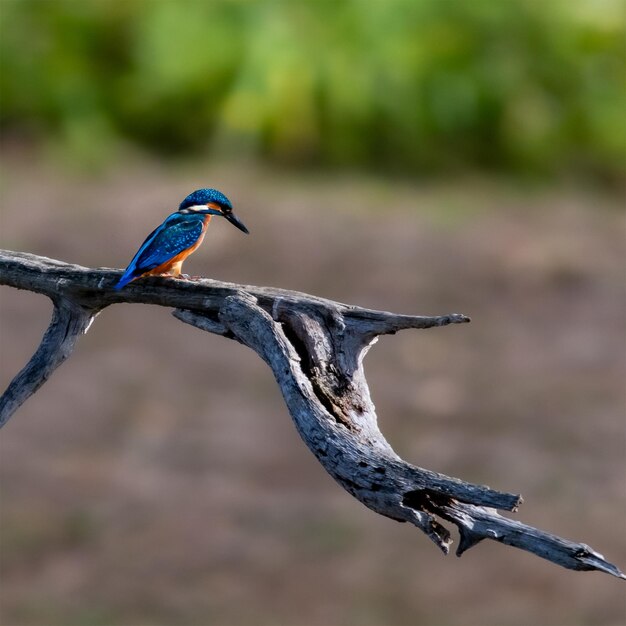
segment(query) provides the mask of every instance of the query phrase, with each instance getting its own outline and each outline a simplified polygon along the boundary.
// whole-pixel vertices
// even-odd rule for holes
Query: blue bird
[[[228,198],[216,189],[200,189],[187,196],[180,205],[178,211],[168,216],[163,223],[149,235],[139,249],[114,288],[118,290],[137,278],[151,275],[180,277],[183,262],[201,243],[212,216],[217,215],[225,218],[244,233],[250,233],[246,227],[233,212],[232,205]]]

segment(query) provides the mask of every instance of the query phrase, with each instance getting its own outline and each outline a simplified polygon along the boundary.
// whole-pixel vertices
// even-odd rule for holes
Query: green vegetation
[[[25,0],[3,0],[0,12],[0,121],[3,131],[61,147],[66,153],[111,158],[124,142],[161,155],[198,154],[213,150],[306,165],[368,167],[421,174],[456,171],[464,168],[540,174],[583,173],[608,179],[619,179],[626,154],[624,107],[626,101],[625,6],[622,0],[478,1],[448,0],[239,1],[217,0],[110,0],[37,2]]]

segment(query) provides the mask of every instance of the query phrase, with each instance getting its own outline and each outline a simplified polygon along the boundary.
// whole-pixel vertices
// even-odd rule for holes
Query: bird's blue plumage
[[[134,279],[166,262],[185,250],[194,245],[202,233],[205,216],[201,214],[187,214],[173,213],[148,236],[128,266],[124,274],[114,288],[119,290]]]
[[[187,196],[180,205],[177,213],[172,214],[146,238],[114,288],[119,290],[133,280],[154,270],[156,275],[175,275],[181,271],[182,262],[200,243],[211,215],[220,215],[244,233],[250,232],[233,212],[230,200],[218,190],[205,188],[197,190]]]
[[[232,209],[232,205],[229,199],[221,192],[215,189],[200,189],[188,195],[181,203],[179,207],[179,211],[191,206],[202,205],[206,205],[209,203],[214,203],[220,206]]]

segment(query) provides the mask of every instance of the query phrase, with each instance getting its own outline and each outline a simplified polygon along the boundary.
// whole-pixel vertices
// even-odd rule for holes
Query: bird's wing
[[[174,215],[168,218],[163,224],[150,234],[134,258],[134,273],[139,274],[153,269],[164,263],[193,245],[202,234],[203,226],[203,216]]]
[[[129,264],[124,273],[114,288],[118,290],[123,288],[127,284],[134,279],[166,262],[193,245],[201,234],[203,229],[204,217],[200,216],[183,215],[175,213],[169,217],[147,237]]]

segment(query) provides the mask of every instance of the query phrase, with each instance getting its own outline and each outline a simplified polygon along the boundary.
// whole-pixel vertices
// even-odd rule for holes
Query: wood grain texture
[[[522,500],[520,495],[504,493],[415,466],[398,457],[380,431],[363,368],[363,358],[379,335],[470,322],[465,315],[414,316],[364,309],[297,292],[267,287],[246,286],[209,280],[190,281],[153,277],[134,282],[119,292],[112,289],[122,273],[118,270],[86,268],[25,253],[0,251],[0,284],[28,290],[51,297],[55,306],[51,323],[35,355],[10,384],[0,401],[0,425],[4,425],[17,408],[45,382],[55,368],[69,356],[79,335],[87,331],[96,314],[107,306],[123,302],[155,304],[174,308],[175,318],[209,332],[233,339],[253,349],[271,368],[299,434],[328,473],[348,492],[373,511],[400,522],[409,522],[420,529],[446,554],[453,540],[444,522],[455,524],[460,534],[457,556],[486,538],[522,549],[572,570],[598,570],[626,579],[619,569],[585,544],[572,542],[499,515],[498,510],[516,511]]]

